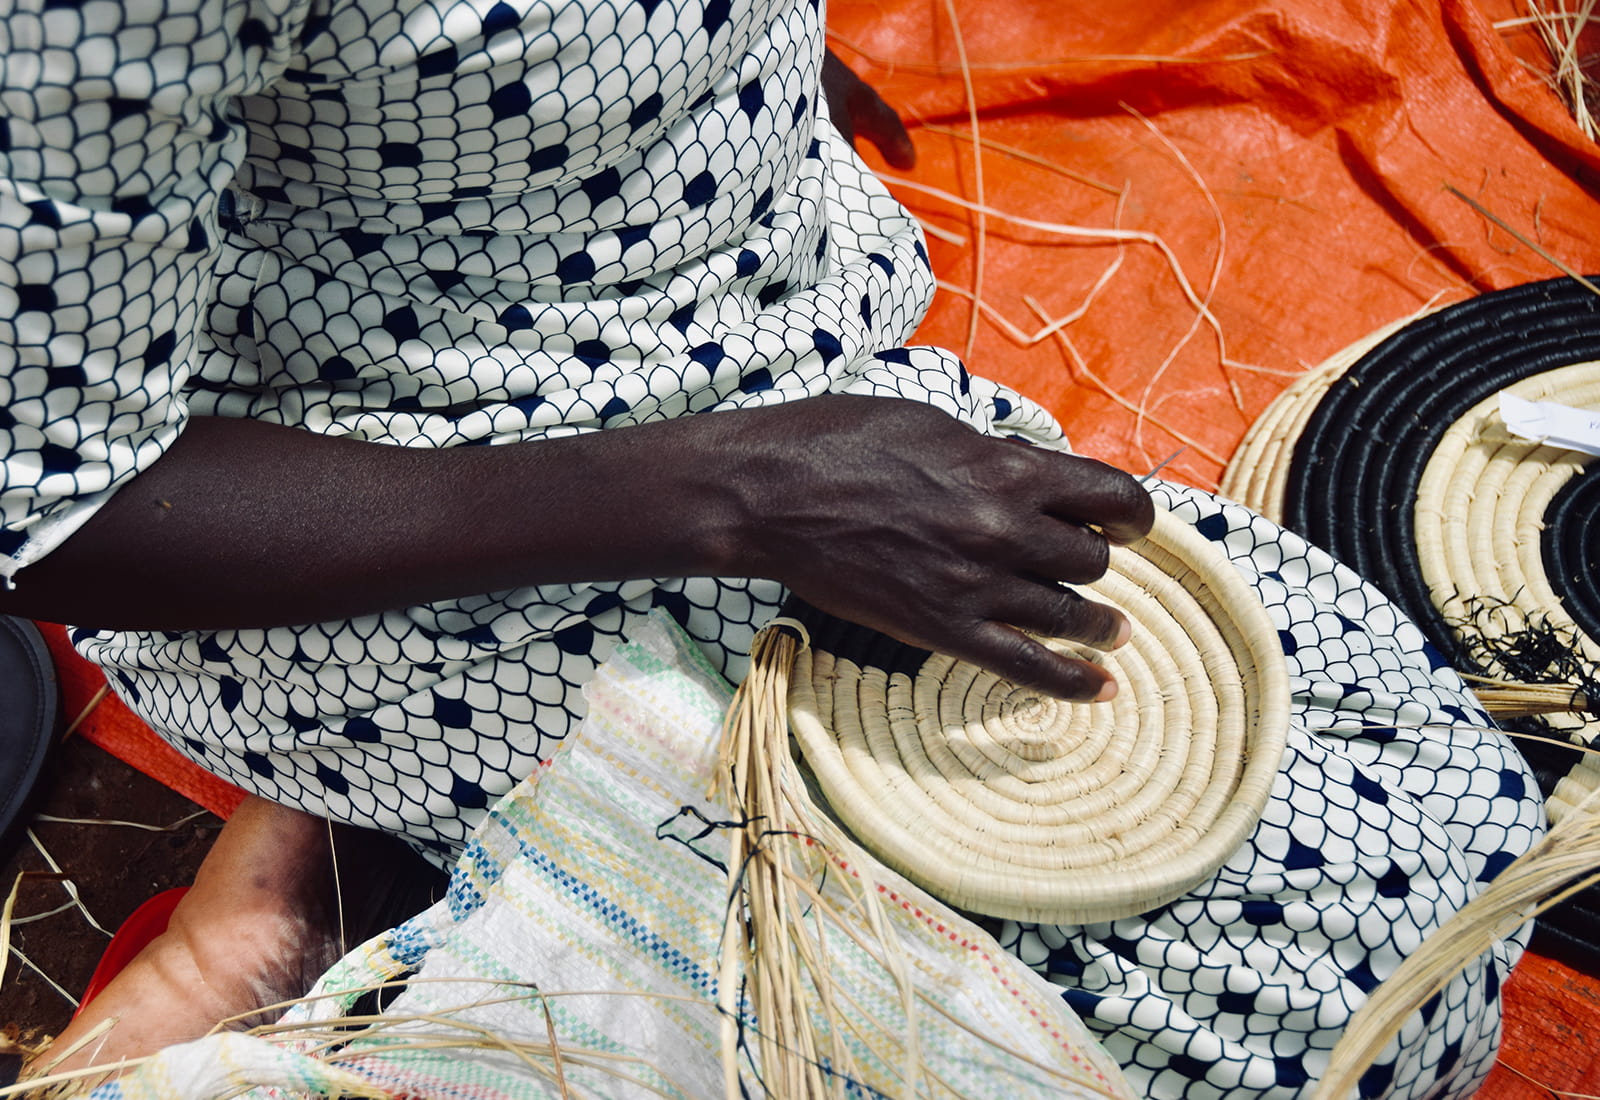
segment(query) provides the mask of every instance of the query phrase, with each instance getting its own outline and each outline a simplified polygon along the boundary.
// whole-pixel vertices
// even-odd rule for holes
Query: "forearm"
[[[1108,542],[1142,537],[1153,521],[1150,498],[1132,478],[1099,463],[982,436],[942,413],[910,401],[826,395],[765,408],[697,415],[667,422],[516,445],[426,450],[363,443],[251,422],[205,419],[193,421],[178,442],[43,562],[23,570],[17,591],[0,598],[0,611],[100,627],[186,629],[287,625],[338,619],[426,602],[538,584],[694,575],[755,576],[776,579],[824,610],[1066,698],[1091,698],[1115,691],[1101,668],[1052,652],[1022,631],[1108,647],[1126,638],[1126,618],[1057,584],[1090,582],[1105,572]]]
[[[124,488],[60,549],[19,575],[17,591],[0,596],[0,610],[50,620],[127,629],[185,629],[269,626],[328,620],[531,584],[709,573],[723,568],[732,516],[710,473],[725,419],[701,418],[515,445],[429,450],[373,444],[247,421],[196,417],[166,456]]]

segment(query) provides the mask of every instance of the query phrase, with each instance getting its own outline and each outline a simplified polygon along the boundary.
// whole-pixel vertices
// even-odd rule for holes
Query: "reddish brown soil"
[[[113,932],[140,903],[164,889],[188,883],[221,823],[208,812],[174,831],[153,832],[112,825],[74,825],[39,822],[35,815],[132,821],[167,826],[199,811],[192,803],[87,742],[73,737],[56,749],[37,792],[28,826],[78,889],[85,905],[101,925]],[[74,997],[80,996],[109,941],[74,908],[36,922],[13,927],[12,944]],[[12,954],[6,964],[0,991],[0,1028],[29,1044],[59,1031],[71,1017],[73,1004]],[[48,864],[20,826],[5,841],[6,864],[0,874],[0,893],[9,892],[21,871],[51,873]],[[70,900],[61,881],[28,879],[20,888],[13,919],[46,912]]]

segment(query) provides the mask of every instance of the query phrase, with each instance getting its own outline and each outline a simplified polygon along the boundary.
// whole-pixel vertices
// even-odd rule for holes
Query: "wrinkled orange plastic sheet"
[[[981,189],[987,216],[899,183],[892,188],[932,229],[928,248],[945,290],[917,338],[968,352],[969,366],[1039,398],[1062,420],[1079,450],[1142,473],[1186,444],[1168,475],[1211,488],[1247,427],[1293,376],[1382,325],[1426,307],[1561,273],[1446,188],[1455,187],[1579,272],[1600,271],[1600,156],[1539,72],[1550,66],[1531,28],[1494,25],[1526,14],[1508,0],[1207,2],[1156,0],[1111,4],[1098,0],[836,0],[829,12],[834,50],[909,120],[920,159],[909,180],[977,202]],[[970,294],[977,286],[985,307],[970,345]],[[972,113],[983,145],[980,177],[972,136]],[[1034,342],[1050,320],[1077,318]],[[964,46],[972,97],[960,71]]]

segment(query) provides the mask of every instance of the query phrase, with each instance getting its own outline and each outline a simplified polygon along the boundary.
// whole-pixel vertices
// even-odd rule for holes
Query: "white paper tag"
[[[1502,391],[1499,395],[1500,413],[1510,431],[1521,438],[1592,455],[1600,456],[1600,410],[1585,410],[1554,402],[1526,400]]]

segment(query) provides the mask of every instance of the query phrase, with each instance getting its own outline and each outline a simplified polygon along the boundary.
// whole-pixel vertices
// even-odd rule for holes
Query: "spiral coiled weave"
[[[1130,644],[1109,654],[1051,642],[1106,665],[1122,688],[1108,704],[1072,704],[1016,686],[972,665],[905,647],[863,628],[810,621],[812,646],[798,657],[789,693],[792,730],[833,811],[874,855],[948,903],[975,913],[1026,920],[1079,923],[1135,914],[1177,897],[1210,875],[1244,842],[1266,803],[1286,738],[1289,703],[1287,674],[1278,637],[1265,611],[1218,549],[1185,524],[1162,512],[1151,535],[1135,548],[1114,548],[1108,576],[1087,589],[1094,598],[1121,609],[1135,625]]]

